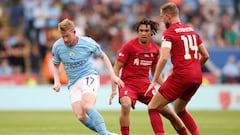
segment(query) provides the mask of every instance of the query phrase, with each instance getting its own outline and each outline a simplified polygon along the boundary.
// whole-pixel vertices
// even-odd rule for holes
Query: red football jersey
[[[135,38],[125,43],[120,50],[119,55],[118,53],[117,60],[118,60],[124,63],[124,67],[122,68],[121,79],[124,81],[125,85],[131,85],[138,88],[142,86],[150,83],[149,76],[149,72],[152,65],[157,63],[159,56],[159,46],[152,41],[146,46],[141,45],[138,40],[138,38]]]
[[[202,80],[202,74],[200,60],[200,56],[198,51],[198,47],[202,42],[202,41],[197,33],[189,26],[185,24],[179,23],[174,23],[176,24],[172,24],[169,28],[165,30],[162,36],[163,46],[166,46],[171,48],[171,61],[173,65],[173,75],[179,79],[185,80],[187,81],[191,80],[193,82],[201,82]]]

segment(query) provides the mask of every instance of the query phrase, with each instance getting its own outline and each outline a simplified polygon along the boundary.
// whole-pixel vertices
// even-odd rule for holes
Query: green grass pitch
[[[63,111],[55,112],[49,112],[45,111],[41,112],[32,111],[28,112],[20,111],[21,112],[13,111],[10,112],[6,111],[0,111],[0,135],[96,135],[96,134],[83,126],[80,122],[76,120],[74,114],[68,111],[64,112]],[[202,135],[240,135],[240,111],[191,111],[190,113],[192,114],[198,124],[201,131]],[[133,110],[131,113],[131,135],[154,135],[150,125],[148,116],[146,112],[142,111],[137,111]],[[119,118],[119,111],[101,111],[100,113],[102,114],[105,120],[108,130],[120,134],[118,116]],[[171,126],[169,122],[163,117],[165,131],[166,135],[176,135],[176,133]]]

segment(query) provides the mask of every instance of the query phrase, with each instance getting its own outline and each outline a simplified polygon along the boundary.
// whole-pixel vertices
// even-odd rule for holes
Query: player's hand
[[[109,99],[109,105],[113,104],[112,103],[113,98],[117,95],[117,93],[116,88],[114,91],[113,89]]]
[[[155,82],[151,82],[151,83],[148,87],[148,88],[145,93],[144,96],[147,96],[148,92],[152,90],[155,86],[157,83],[158,82],[153,81]]]
[[[54,83],[54,85],[53,90],[57,92],[61,91],[60,90],[61,84],[59,83]]]
[[[124,83],[119,77],[115,76],[114,80],[115,84],[117,84],[119,88],[120,88],[124,87]]]

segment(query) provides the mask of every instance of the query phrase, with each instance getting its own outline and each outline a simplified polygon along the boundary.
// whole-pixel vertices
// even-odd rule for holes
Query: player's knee
[[[91,103],[85,103],[82,107],[83,111],[86,112],[92,108],[93,108],[94,105]]]
[[[127,103],[122,103],[121,106],[123,112],[129,112],[130,110],[131,104]]]
[[[154,109],[156,108],[154,108],[148,104],[147,109],[149,110]]]
[[[87,118],[86,115],[78,113],[75,114],[75,115],[78,120],[82,122]]]
[[[83,108],[83,113],[84,111],[87,116],[87,112],[90,112],[88,111],[94,107],[92,107],[87,106]]]
[[[177,114],[178,114],[185,111],[185,108],[183,107],[174,106],[174,110],[176,113]]]

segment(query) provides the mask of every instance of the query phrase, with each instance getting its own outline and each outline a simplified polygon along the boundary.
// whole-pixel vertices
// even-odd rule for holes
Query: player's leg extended
[[[92,130],[96,132],[98,132],[97,129],[95,122],[95,121],[90,118],[89,115],[93,114],[91,112],[94,110],[89,110],[86,115],[86,113],[83,113],[82,105],[80,105],[81,103],[79,101],[74,103],[73,102],[72,107],[74,111],[76,116],[79,120],[80,121],[87,127]],[[107,135],[111,135],[115,133],[112,133],[108,131],[107,130]],[[94,111],[96,111],[95,109]]]
[[[82,92],[81,88],[78,87],[79,85],[82,86],[81,84],[82,80],[83,80],[85,79],[81,79],[77,81],[70,89],[70,99],[72,103],[72,108],[75,115],[77,119],[85,125],[85,126],[94,131],[96,131],[95,125],[94,124],[92,119],[91,121],[91,118],[87,116],[85,109],[84,111],[83,106],[86,101],[82,101]],[[93,100],[92,103],[93,105],[95,102],[95,100]],[[92,104],[91,106],[93,106]]]
[[[188,103],[192,97],[196,92],[201,84],[202,83],[196,83],[189,82],[185,83],[180,83],[182,84],[182,88],[180,89],[185,89],[182,94],[181,97],[177,98],[174,103],[174,109],[177,114],[182,120],[186,127],[188,128],[192,135],[200,135],[200,132],[198,127],[192,116],[191,116],[189,112],[186,111],[186,107]],[[187,86],[189,87],[186,87]]]
[[[90,93],[85,93],[82,98],[82,102],[83,112],[85,112],[92,121],[94,123],[96,131],[101,135],[106,135],[108,134],[107,131],[104,121],[103,117],[102,116],[94,107],[96,100],[96,98],[94,94]]]
[[[158,91],[153,97],[148,105],[148,111],[150,119],[151,124],[154,132],[155,134],[156,135],[164,135],[164,129],[162,120],[158,110],[162,110],[163,107],[167,104],[168,104],[169,101],[164,98]]]
[[[189,112],[187,112],[185,108],[188,102],[185,101],[181,99],[176,99],[176,101],[174,103],[174,109],[177,114],[181,119],[185,125],[191,133],[193,135],[200,135],[200,132],[198,127],[196,123],[193,118]]]
[[[173,112],[167,104],[162,110],[159,110],[162,115],[170,121],[172,125],[175,129],[179,135],[187,135],[187,131],[183,122],[182,121],[174,111]]]
[[[85,125],[85,126],[94,131],[97,132],[97,131],[94,124],[92,119],[86,115],[87,114],[83,112],[82,105],[80,101],[75,101],[77,102],[72,103],[72,107],[74,112],[77,119]]]
[[[130,97],[126,96],[124,96],[120,98],[121,108],[120,116],[119,120],[120,120],[121,131],[122,135],[129,135],[130,123],[130,113],[131,105],[131,101]]]

